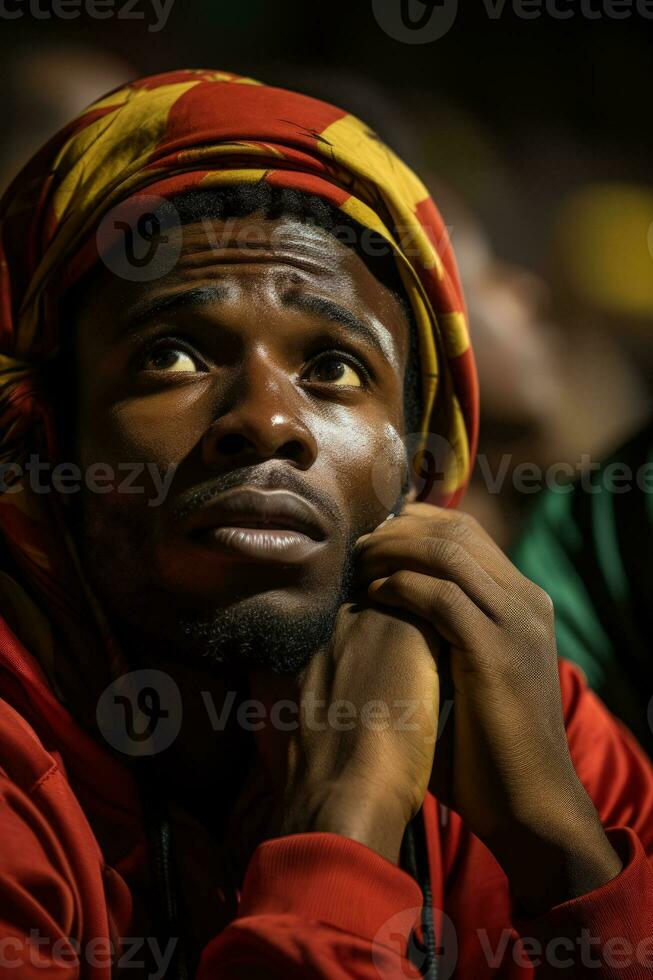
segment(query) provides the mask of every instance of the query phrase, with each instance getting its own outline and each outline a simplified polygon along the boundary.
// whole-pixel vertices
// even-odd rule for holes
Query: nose
[[[228,462],[234,465],[245,465],[272,458],[285,459],[306,470],[317,457],[317,441],[302,416],[302,399],[293,382],[286,372],[271,364],[270,357],[261,353],[251,359],[234,381],[228,408],[209,427],[202,440],[202,458],[205,465]]]

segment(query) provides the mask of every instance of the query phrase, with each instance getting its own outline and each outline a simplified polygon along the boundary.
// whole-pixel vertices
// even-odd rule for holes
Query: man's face
[[[135,657],[258,665],[295,673],[330,635],[337,610],[348,594],[353,542],[388,516],[387,501],[401,498],[406,471],[403,431],[403,379],[408,349],[408,326],[400,305],[354,252],[314,225],[251,217],[184,225],[180,259],[172,271],[150,282],[129,282],[101,270],[77,310],[77,460],[84,473],[94,463],[109,464],[123,479],[125,464],[144,463],[149,468],[128,487],[103,493],[83,489],[77,532],[87,574],[110,617]],[[148,475],[154,466],[170,479],[167,494],[159,494]]]

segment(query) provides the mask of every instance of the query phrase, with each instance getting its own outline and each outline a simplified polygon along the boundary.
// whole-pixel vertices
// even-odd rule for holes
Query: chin
[[[265,669],[284,674],[295,674],[305,667],[312,657],[332,636],[340,603],[340,590],[334,589],[330,601],[326,602],[323,594],[320,602],[305,593],[293,595],[279,589],[243,598],[202,613],[183,613],[177,618],[180,637],[178,648],[183,658],[207,665]]]

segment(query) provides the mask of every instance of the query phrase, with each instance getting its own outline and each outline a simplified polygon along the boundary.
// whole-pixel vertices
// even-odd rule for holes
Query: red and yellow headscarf
[[[418,326],[424,405],[423,431],[436,433],[451,445],[451,464],[440,486],[439,504],[455,506],[466,486],[476,445],[478,406],[477,382],[459,278],[444,223],[424,185],[364,123],[335,106],[225,72],[182,70],[138,80],[97,101],[47,143],[15,179],[0,201],[0,464],[22,464],[32,452],[55,453],[56,433],[40,374],[57,348],[61,326],[57,315],[62,294],[97,258],[96,231],[103,217],[115,206],[147,194],[169,199],[182,192],[224,184],[261,181],[318,195],[390,242]],[[0,646],[18,641],[34,654],[57,689],[61,672],[68,674],[64,687],[80,684],[94,659],[111,663],[111,636],[85,582],[56,496],[35,495],[24,480],[19,492],[0,494],[0,533],[20,571],[21,584],[0,569],[0,612],[13,631],[0,633]],[[99,642],[106,655],[93,652]],[[67,655],[57,656],[63,643]]]

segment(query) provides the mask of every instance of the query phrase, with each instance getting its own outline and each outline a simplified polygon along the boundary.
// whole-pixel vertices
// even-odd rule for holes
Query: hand
[[[284,834],[312,831],[331,831],[362,842],[396,864],[406,825],[421,806],[432,770],[438,719],[439,686],[436,665],[439,643],[433,629],[409,615],[351,603],[341,606],[331,643],[316,654],[299,678],[291,679],[262,672],[251,674],[251,696],[262,698],[268,707],[287,699],[299,706],[296,729],[284,734],[268,723],[258,734],[259,755],[270,780],[281,789],[273,833]]]
[[[452,758],[448,760],[437,746],[431,789],[461,815],[469,828],[491,848],[509,876],[516,901],[533,913],[605,883],[620,871],[622,865],[604,834],[595,810],[575,772],[569,752],[563,718],[554,633],[554,615],[550,597],[522,575],[470,516],[424,504],[408,504],[401,514],[358,541],[358,585],[367,584],[369,597],[384,607],[417,616],[434,628],[449,645],[448,663],[453,689],[453,730],[450,734]]]

